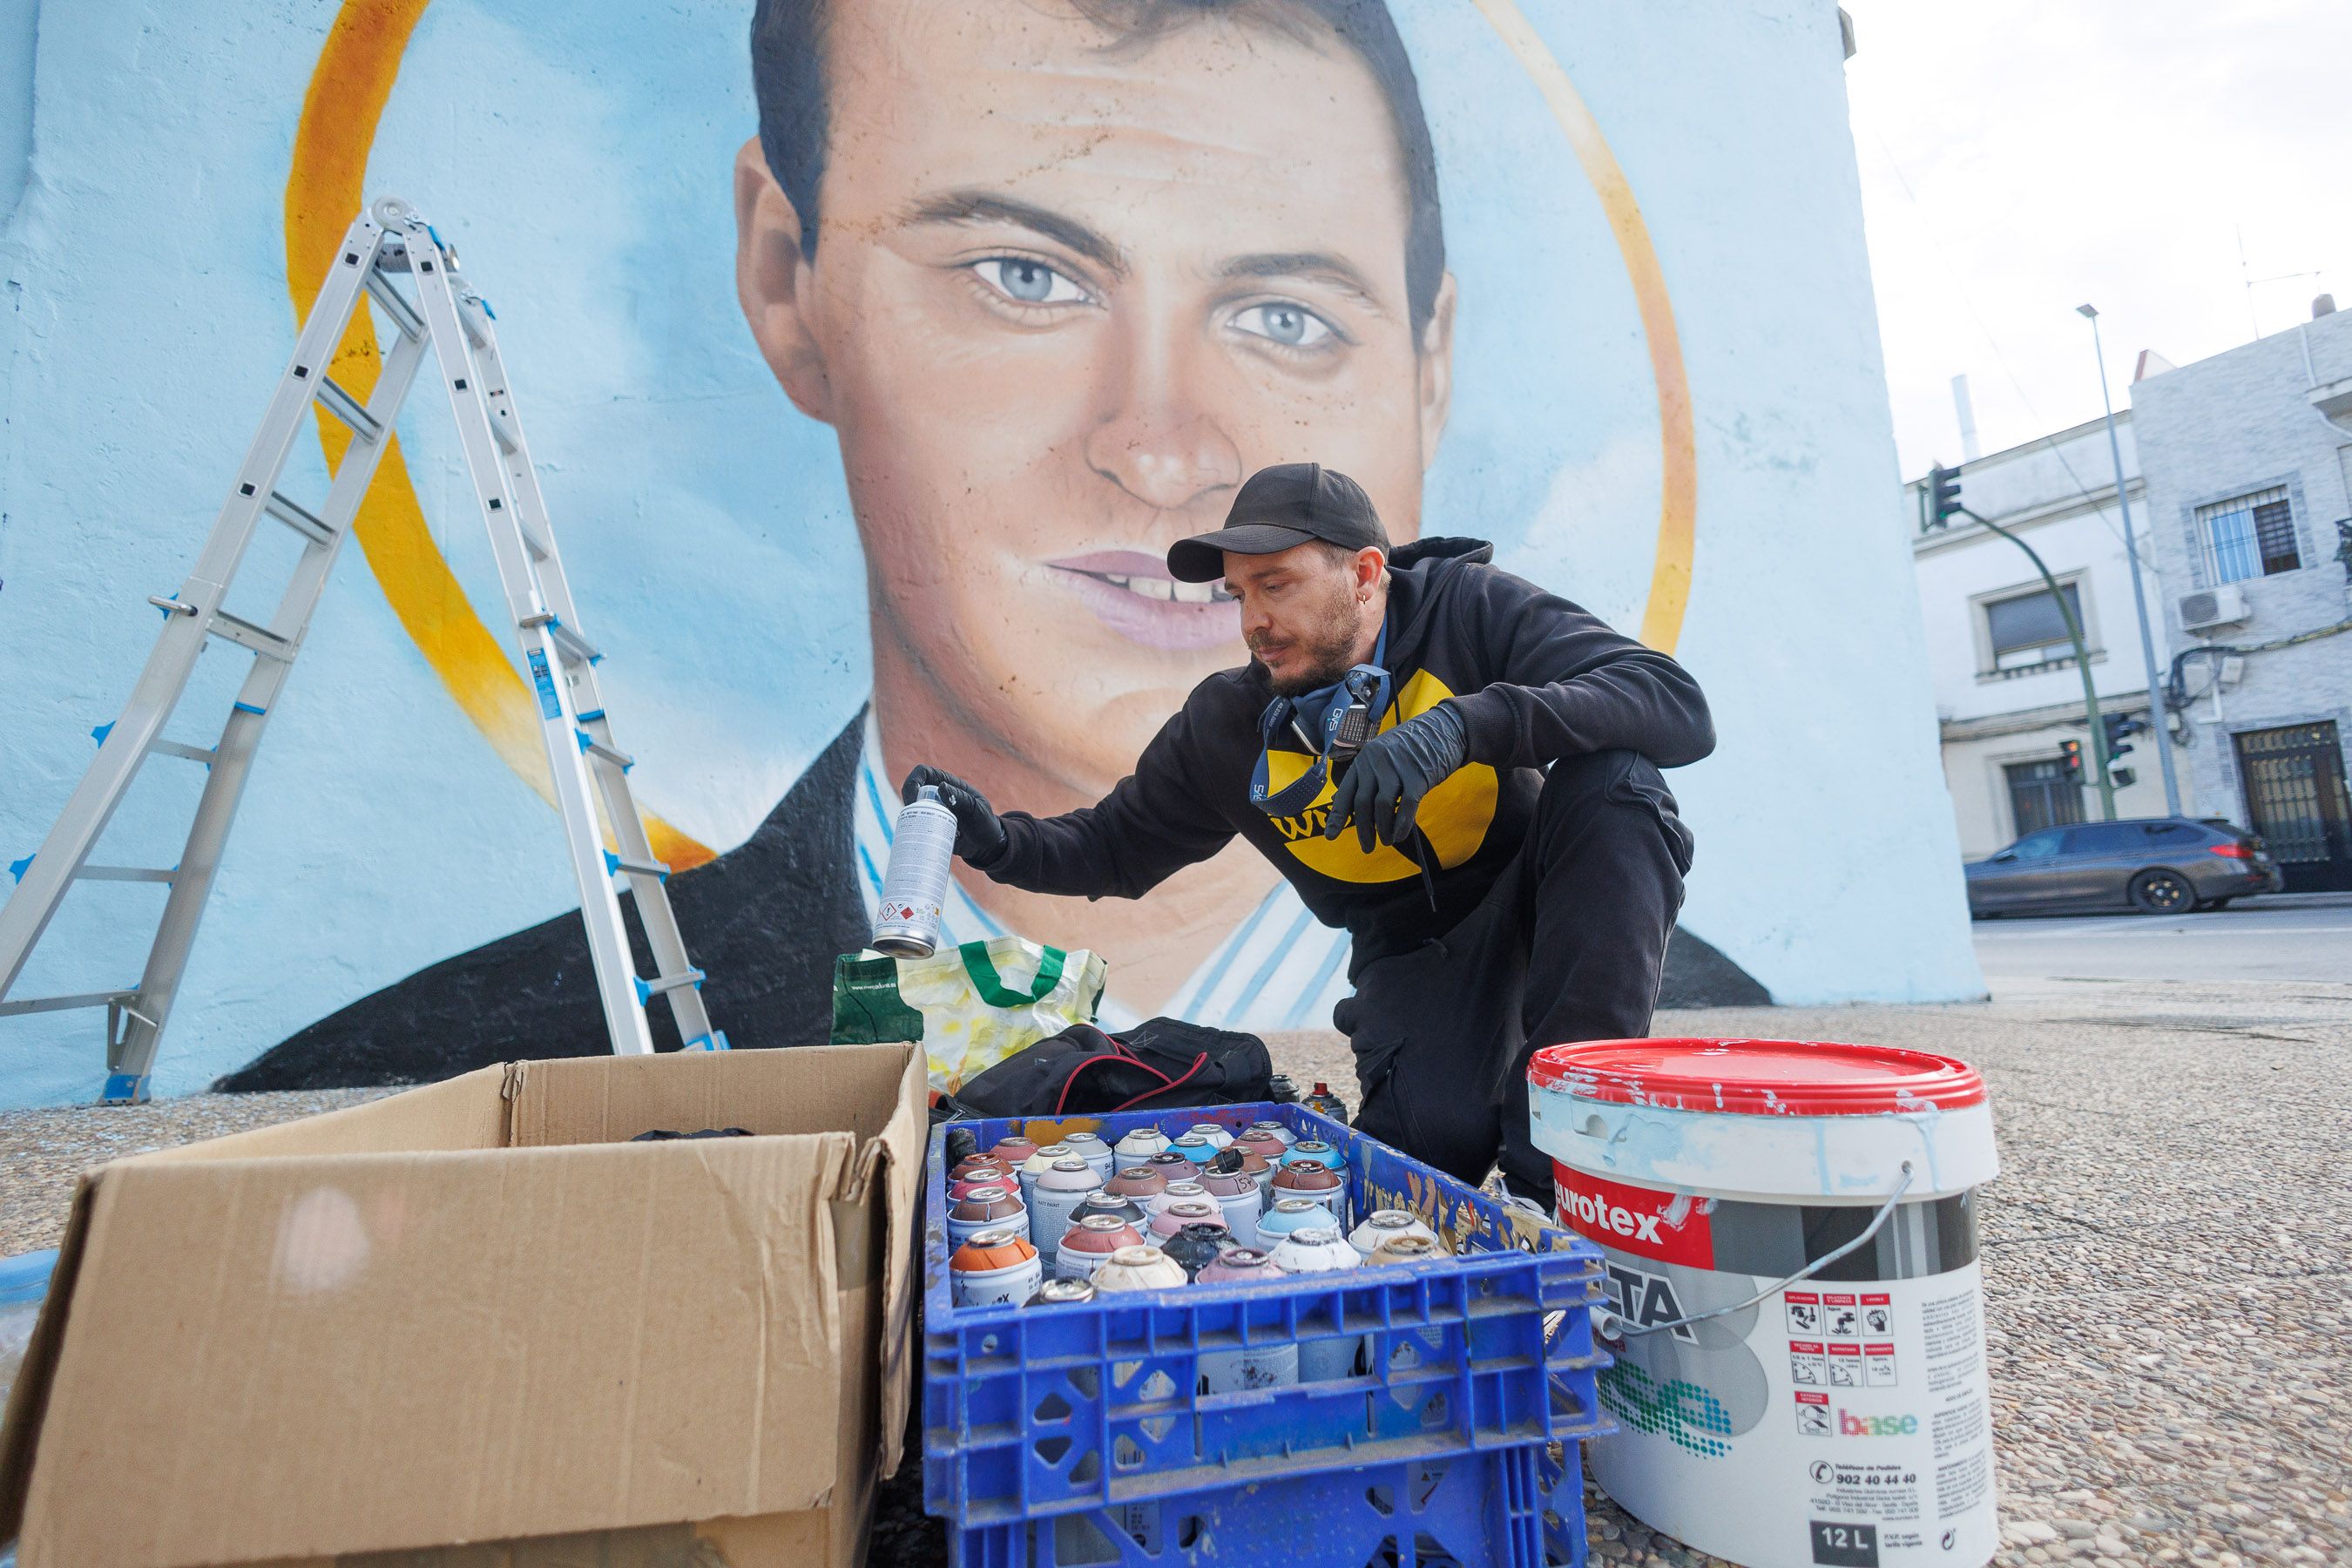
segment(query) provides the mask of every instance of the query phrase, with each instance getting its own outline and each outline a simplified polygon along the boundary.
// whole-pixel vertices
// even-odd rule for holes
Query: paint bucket
[[[956,837],[956,816],[940,799],[937,786],[924,785],[898,816],[870,944],[875,951],[895,958],[929,958],[938,945],[943,901],[949,883]]]
[[[1598,1483],[1635,1517],[1701,1551],[1759,1568],[1870,1563],[1881,1568],[1979,1568],[1997,1550],[1990,1405],[1973,1190],[1997,1174],[1992,1123],[1981,1079],[1968,1064],[1929,1052],[1812,1042],[1656,1039],[1578,1043],[1538,1050],[1529,1068],[1532,1142],[1553,1158],[1559,1219],[1603,1248],[1612,1310],[1595,1321],[1617,1363],[1601,1375],[1601,1400],[1621,1428],[1587,1449]]]

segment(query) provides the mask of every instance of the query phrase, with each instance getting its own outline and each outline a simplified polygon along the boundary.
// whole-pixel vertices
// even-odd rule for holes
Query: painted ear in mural
[[[1424,470],[1435,461],[1449,415],[1453,384],[1453,333],[1457,293],[1454,275],[1449,270],[1444,273],[1433,301],[1430,319],[1423,329],[1419,362],[1419,385],[1423,460]]]
[[[794,405],[805,416],[829,424],[833,422],[832,393],[821,349],[810,327],[807,312],[814,264],[803,254],[800,217],[771,173],[756,136],[739,150],[734,171],[735,210],[738,226],[737,284],[741,309],[761,353]]]

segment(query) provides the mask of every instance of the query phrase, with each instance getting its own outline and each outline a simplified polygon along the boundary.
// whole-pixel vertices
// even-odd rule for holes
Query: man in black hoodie
[[[1167,564],[1179,581],[1219,581],[1240,601],[1249,664],[1205,679],[1145,749],[1134,770],[1095,806],[1048,818],[996,811],[971,786],[929,765],[912,770],[901,793],[935,784],[959,820],[958,855],[996,881],[1044,893],[1135,898],[1241,835],[1272,861],[1318,920],[1350,931],[1352,994],[1334,1012],[1356,1055],[1363,1130],[1469,1182],[1480,1181],[1498,1157],[1514,1191],[1548,1200],[1550,1163],[1528,1142],[1526,1061],[1538,1045],[1646,1034],[1693,846],[1659,771],[1705,758],[1715,743],[1705,700],[1686,671],[1572,605],[1493,566],[1488,543],[1427,538],[1394,550],[1361,487],[1313,463],[1264,468],[1240,488],[1223,529],[1175,543]],[[1376,731],[1350,762],[1327,741],[1326,717],[1368,698]]]

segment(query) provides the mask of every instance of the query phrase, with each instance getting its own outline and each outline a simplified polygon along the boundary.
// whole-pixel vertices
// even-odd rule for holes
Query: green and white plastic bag
[[[930,1086],[937,1091],[953,1093],[966,1081],[1028,1046],[1094,1019],[1107,982],[1107,963],[1091,950],[1061,950],[1006,936],[941,951],[926,959],[895,959],[872,952],[837,957],[834,978],[832,1043],[855,1044],[919,1040],[925,1045]]]

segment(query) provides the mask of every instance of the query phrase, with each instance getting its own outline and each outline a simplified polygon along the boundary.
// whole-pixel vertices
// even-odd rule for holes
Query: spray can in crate
[[[961,1247],[984,1231],[1010,1229],[1025,1236],[1029,1232],[1029,1216],[1024,1205],[1009,1186],[989,1185],[975,1188],[951,1208],[946,1222],[951,1247]]]
[[[1009,1171],[1016,1173],[1024,1163],[1037,1151],[1038,1145],[1027,1138],[1017,1136],[1008,1136],[1002,1140],[989,1151],[988,1157]]]
[[[1160,1194],[1144,1202],[1147,1213],[1156,1217],[1172,1205],[1187,1202],[1210,1201],[1206,1189],[1194,1180],[1170,1182]]]
[[[1326,1225],[1290,1232],[1271,1250],[1270,1264],[1283,1273],[1303,1277],[1363,1268],[1363,1260],[1336,1227]],[[1299,1346],[1299,1377],[1303,1383],[1354,1376],[1360,1354],[1368,1341],[1343,1337],[1310,1340]]]
[[[1111,1149],[1097,1134],[1082,1131],[1066,1134],[1062,1141],[1065,1145],[1086,1163],[1103,1181],[1108,1182],[1116,1173],[1116,1163]]]
[[[1297,1141],[1297,1137],[1286,1124],[1273,1119],[1263,1119],[1253,1123],[1249,1131],[1249,1134],[1261,1134],[1272,1138],[1286,1150]]]
[[[1156,1247],[1139,1245],[1118,1247],[1097,1268],[1092,1281],[1098,1295],[1112,1292],[1166,1289],[1183,1286],[1189,1282],[1182,1268]]]
[[[1349,1234],[1349,1240],[1357,1250],[1369,1259],[1386,1240],[1409,1237],[1425,1237],[1433,1243],[1437,1240],[1435,1233],[1415,1215],[1403,1210],[1388,1209],[1374,1212]]]
[[[1133,1166],[1120,1171],[1105,1184],[1105,1192],[1134,1202],[1149,1212],[1151,1201],[1164,1194],[1169,1181],[1161,1172],[1147,1164]]]
[[[1109,1255],[1122,1247],[1142,1245],[1145,1237],[1132,1226],[1106,1215],[1086,1215],[1072,1225],[1061,1238],[1055,1252],[1055,1272],[1064,1279],[1091,1279]]]
[[[1077,1157],[1066,1144],[1057,1142],[1039,1147],[1021,1166],[1018,1173],[1023,1200],[1034,1207],[1035,1187],[1038,1178],[1053,1167],[1058,1160]]]
[[[1101,1179],[1079,1158],[1074,1155],[1060,1159],[1035,1180],[1030,1209],[1031,1236],[1042,1246],[1055,1245],[1087,1198],[1101,1190]]]
[[[1447,1255],[1440,1243],[1433,1237],[1417,1235],[1400,1235],[1385,1239],[1364,1259],[1368,1267],[1420,1263],[1442,1258]]]
[[[1202,1196],[1182,1199],[1170,1204],[1156,1214],[1151,1220],[1151,1236],[1163,1239],[1171,1237],[1190,1226],[1209,1226],[1220,1231],[1227,1229],[1221,1211],[1213,1200]]]
[[[1279,1197],[1307,1198],[1325,1206],[1330,1216],[1329,1223],[1344,1230],[1349,1219],[1345,1180],[1339,1171],[1314,1159],[1287,1162],[1273,1177],[1272,1191]]]
[[[1047,1277],[1024,1304],[1028,1308],[1073,1304],[1091,1301],[1096,1299],[1096,1288],[1088,1281]]]
[[[1286,1164],[1310,1160],[1336,1170],[1345,1163],[1336,1150],[1328,1143],[1316,1138],[1293,1142],[1285,1152],[1281,1163]]]
[[[1333,1226],[1331,1212],[1322,1204],[1306,1197],[1280,1197],[1259,1216],[1256,1228],[1261,1249],[1270,1252],[1282,1238],[1300,1229]]]
[[[1160,1251],[1182,1268],[1188,1279],[1197,1279],[1202,1270],[1232,1247],[1232,1238],[1222,1224],[1195,1223],[1187,1225],[1160,1242]]]
[[[1189,1133],[1205,1138],[1217,1151],[1222,1151],[1234,1142],[1234,1134],[1218,1123],[1211,1122],[1195,1123],[1190,1130]]]
[[[949,885],[956,836],[956,816],[940,799],[937,786],[924,785],[898,816],[870,946],[893,958],[919,959],[930,957],[938,946],[942,906]]]
[[[1171,1144],[1165,1134],[1151,1127],[1137,1127],[1122,1137],[1113,1150],[1116,1173],[1124,1173],[1131,1168],[1147,1164],[1153,1156],[1167,1150]]]
[[[1192,1180],[1200,1169],[1190,1158],[1172,1147],[1152,1156],[1147,1163],[1147,1168],[1158,1171],[1171,1183]]]
[[[1181,1153],[1195,1166],[1203,1166],[1217,1153],[1217,1146],[1197,1131],[1180,1136],[1171,1146],[1174,1152]]]
[[[974,1189],[983,1186],[994,1186],[1013,1190],[1017,1189],[1017,1178],[1002,1167],[987,1162],[977,1162],[967,1166],[963,1174],[951,1177],[949,1184],[948,1194],[950,1202],[960,1202]]]
[[[1243,1245],[1254,1247],[1257,1238],[1256,1222],[1263,1206],[1263,1193],[1259,1184],[1246,1171],[1238,1158],[1234,1158],[1231,1171],[1205,1170],[1200,1183],[1208,1195],[1217,1203],[1228,1231]]]
[[[1229,1352],[1205,1353],[1198,1358],[1198,1393],[1223,1394],[1295,1385],[1299,1382],[1299,1345],[1285,1340]],[[1200,1270],[1195,1282],[1204,1285],[1247,1284],[1276,1279],[1282,1277],[1265,1252],[1250,1248],[1229,1247]]]
[[[950,1266],[955,1304],[972,1307],[1024,1303],[1043,1280],[1042,1264],[1035,1247],[1013,1230],[984,1230],[965,1242],[950,1258]]]
[[[1134,1226],[1140,1231],[1148,1226],[1150,1215],[1139,1202],[1105,1190],[1089,1194],[1081,1204],[1064,1228],[1064,1233],[1082,1216],[1097,1214],[1108,1215]],[[1057,1235],[1055,1240],[1056,1247],[1060,1238]]]

